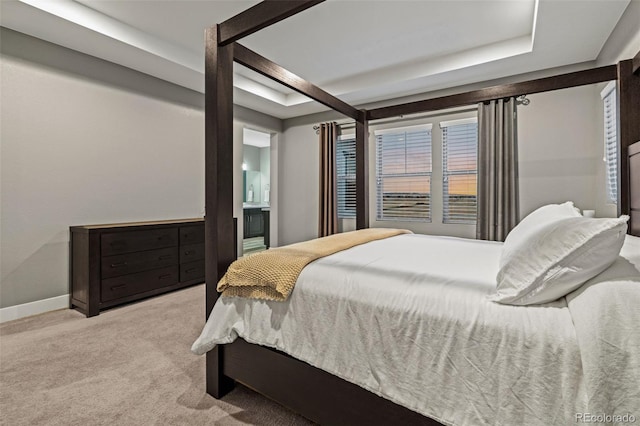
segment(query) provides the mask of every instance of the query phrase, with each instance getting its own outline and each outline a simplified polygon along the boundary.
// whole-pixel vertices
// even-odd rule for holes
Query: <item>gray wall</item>
[[[0,308],[68,294],[68,227],[72,225],[196,217],[204,215],[204,124],[202,95],[144,74],[3,28],[0,34],[2,44],[0,53],[1,129],[0,165],[1,191],[0,243],[1,255]],[[283,128],[281,120],[239,107],[234,110],[234,139],[235,153],[241,153],[242,130],[245,125],[279,131]],[[242,179],[234,178],[239,193]],[[239,154],[235,160],[240,170],[241,158]]]
[[[606,183],[603,175],[598,179],[598,167],[603,161],[603,117],[600,113],[602,104],[596,84],[527,96],[531,99],[531,105],[518,108],[519,165],[520,169],[521,215],[526,215],[541,205],[572,200],[580,209],[596,209],[598,215],[610,215],[604,200]],[[614,215],[616,206],[612,206]]]
[[[605,43],[601,50],[596,61],[598,66],[613,64],[623,60],[632,59],[640,50],[640,25],[637,24],[640,22],[640,1],[632,0],[627,7],[617,24],[614,30]]]
[[[279,230],[280,246],[317,237],[318,221],[318,197],[319,161],[318,138],[311,125],[292,126],[283,133],[283,140],[280,145],[279,160],[279,217],[280,225]]]

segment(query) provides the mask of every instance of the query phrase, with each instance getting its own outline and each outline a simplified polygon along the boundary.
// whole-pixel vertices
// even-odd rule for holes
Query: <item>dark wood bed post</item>
[[[619,192],[618,215],[623,214],[630,214],[631,210],[630,203],[628,161],[628,147],[632,144],[640,140],[640,75],[637,74],[640,70],[636,67],[640,62],[639,57],[640,51],[634,59],[625,60],[618,63],[617,70],[617,96],[619,117],[618,124],[618,134],[620,151],[619,154],[619,172],[618,176]]]
[[[205,247],[206,316],[208,317],[218,297],[216,286],[219,280],[236,257],[236,253],[233,220],[233,44],[219,45],[219,24],[206,30],[205,73]],[[223,364],[222,347],[218,346],[206,354],[207,362],[206,387],[208,393],[217,398],[222,396],[233,388],[233,380],[223,375],[222,370]]]
[[[225,21],[206,30],[205,35],[205,247],[206,317],[208,318],[218,297],[217,284],[230,265],[236,258],[236,251],[233,215],[233,73],[234,49],[239,49],[234,42],[241,38],[323,2],[324,0],[271,0],[264,1]],[[224,375],[224,347],[221,345],[206,353],[206,385],[207,393],[219,399],[234,387],[234,380]],[[303,81],[309,88],[320,90]]]
[[[356,122],[356,229],[364,229],[369,227],[369,173],[368,169],[369,159],[369,135],[367,113],[365,110],[361,110]]]

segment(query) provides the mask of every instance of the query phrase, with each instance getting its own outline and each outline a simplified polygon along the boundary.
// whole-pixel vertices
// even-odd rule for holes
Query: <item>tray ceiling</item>
[[[595,60],[630,0],[536,0],[404,1],[330,0],[241,40],[242,44],[346,101],[356,105],[555,67]],[[203,34],[206,27],[224,20],[259,2],[255,1],[122,0],[15,0],[2,2],[1,24],[6,27],[135,69],[196,91],[203,91],[204,50]],[[282,118],[287,118],[327,110],[323,106],[241,66],[235,65],[235,103]]]

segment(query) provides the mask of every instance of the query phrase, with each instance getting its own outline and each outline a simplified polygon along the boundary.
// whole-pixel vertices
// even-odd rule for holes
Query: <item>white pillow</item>
[[[511,251],[518,247],[522,244],[526,244],[527,240],[536,232],[543,227],[558,220],[574,217],[582,217],[579,210],[574,206],[573,202],[569,201],[562,204],[550,204],[539,208],[528,215],[523,219],[510,231],[505,240],[502,253],[502,259],[511,256]],[[504,262],[502,260],[499,267],[503,266]]]
[[[618,256],[625,239],[628,216],[617,218],[587,218],[579,215],[550,221],[545,224],[533,226],[525,232],[526,238],[507,238],[504,244],[497,280],[497,292],[491,299],[497,302],[515,305],[527,305],[551,302],[567,294],[607,268]]]
[[[634,236],[627,234],[625,238],[625,242],[621,250],[620,255],[624,257],[636,267],[640,272],[640,237]]]

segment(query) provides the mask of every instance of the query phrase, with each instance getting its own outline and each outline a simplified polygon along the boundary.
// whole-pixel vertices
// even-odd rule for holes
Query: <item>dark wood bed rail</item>
[[[616,65],[601,67],[532,80],[515,83],[500,85],[462,93],[374,109],[368,111],[369,120],[383,119],[397,116],[438,110],[475,104],[496,99],[512,97],[521,95],[538,93],[614,80],[617,78],[617,69]]]
[[[326,0],[269,0],[259,3],[222,23],[219,26],[219,39],[218,43],[223,46],[238,40],[264,28],[303,11],[309,8],[325,1]]]
[[[356,120],[356,225],[358,229],[369,227],[368,179],[368,121],[398,115],[422,112],[470,104],[487,100],[565,88],[611,80],[618,80],[620,158],[627,159],[629,145],[640,139],[640,56],[640,52],[632,59],[614,65],[518,83],[490,87],[486,89],[365,111],[352,107],[265,58],[235,42],[241,38],[318,4],[324,0],[290,1],[267,0],[206,31],[205,76],[205,245],[206,313],[208,317],[218,297],[216,284],[236,257],[233,220],[233,60],[237,61]],[[383,399],[359,387],[279,352],[238,341],[232,344],[216,348],[206,354],[206,391],[218,399],[233,388],[234,381],[238,380],[310,418],[323,423],[337,424],[352,423],[376,423],[381,419],[404,419],[406,424],[440,424],[410,410]],[[258,372],[254,366],[257,359],[275,357],[280,377],[291,377],[288,388],[271,379],[270,373]],[[630,213],[628,161],[620,161],[620,212]],[[320,404],[305,402],[310,396],[335,393],[344,397],[331,399],[325,414],[318,415]],[[375,413],[373,417],[367,417],[368,412]],[[354,414],[352,406],[359,410]]]
[[[279,351],[248,343],[239,338],[234,343],[224,346],[224,362],[223,373],[280,403],[321,425],[330,425],[369,426],[373,425],[434,426],[440,423],[365,390],[358,386]]]
[[[234,61],[261,74],[322,104],[355,120],[358,120],[360,114],[359,110],[346,103],[289,71],[238,43],[234,43]]]

